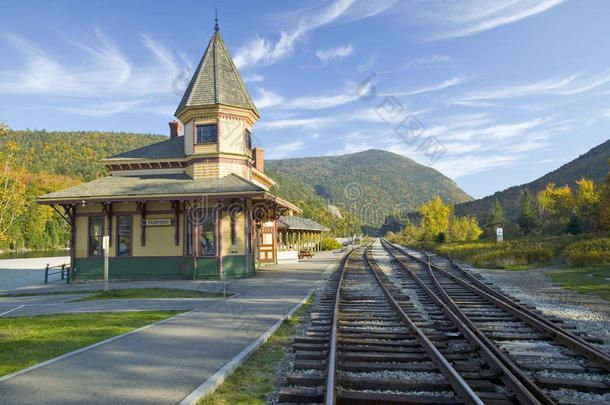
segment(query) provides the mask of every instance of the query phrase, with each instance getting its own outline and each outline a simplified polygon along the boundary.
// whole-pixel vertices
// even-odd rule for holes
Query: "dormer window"
[[[246,148],[248,149],[252,149],[252,138],[251,133],[247,128],[245,131],[245,138]]]
[[[197,144],[206,143],[216,143],[218,136],[217,128],[217,124],[210,124],[206,125],[199,125],[196,127],[197,133]]]

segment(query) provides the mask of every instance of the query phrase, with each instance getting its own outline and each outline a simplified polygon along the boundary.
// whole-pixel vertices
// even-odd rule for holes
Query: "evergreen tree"
[[[489,235],[495,235],[496,229],[505,227],[508,222],[505,216],[504,211],[498,199],[496,199],[492,207],[488,213],[486,217],[485,224],[485,229]]]
[[[579,218],[576,214],[572,214],[570,217],[569,221],[566,228],[566,232],[570,234],[575,235],[579,234],[581,230]]]
[[[532,232],[535,228],[537,224],[536,217],[536,211],[533,205],[533,200],[531,195],[526,189],[523,194],[522,198],[520,215],[519,220],[519,225],[521,228],[522,232],[526,235]]]

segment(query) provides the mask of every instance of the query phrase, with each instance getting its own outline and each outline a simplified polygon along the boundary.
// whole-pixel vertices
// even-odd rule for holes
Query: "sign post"
[[[102,245],[104,253],[104,292],[108,292],[108,278],[109,274],[108,270],[109,262],[109,236],[103,236],[102,241]]]
[[[503,228],[497,228],[496,231],[497,238],[497,242],[503,242]]]

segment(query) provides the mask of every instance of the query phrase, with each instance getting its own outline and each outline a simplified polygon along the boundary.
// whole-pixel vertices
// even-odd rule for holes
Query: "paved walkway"
[[[251,343],[300,301],[314,285],[325,269],[337,264],[341,254],[325,252],[296,265],[281,265],[268,267],[258,273],[256,278],[233,280],[227,283],[227,290],[241,295],[228,299],[191,300],[194,310],[184,315],[56,362],[0,382],[0,404],[176,404]],[[220,282],[179,282],[156,282],[157,286],[183,285],[206,290],[220,289]],[[138,286],[151,286],[151,282],[143,282]],[[134,282],[123,284],[133,286]]]
[[[4,291],[16,289],[22,287],[40,285],[44,285],[44,270],[47,264],[51,266],[60,265],[65,263],[69,263],[70,257],[48,257],[46,258],[7,259],[5,260],[0,260],[0,293]],[[58,274],[49,276],[49,282],[54,283],[59,283],[61,276]]]

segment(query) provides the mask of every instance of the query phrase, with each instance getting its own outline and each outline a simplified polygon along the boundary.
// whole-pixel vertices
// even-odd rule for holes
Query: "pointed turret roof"
[[[175,113],[176,116],[187,107],[191,107],[218,104],[250,109],[258,116],[260,116],[232,59],[219,33],[215,32],[211,39],[203,56],[191,80]]]

